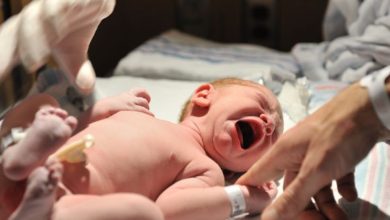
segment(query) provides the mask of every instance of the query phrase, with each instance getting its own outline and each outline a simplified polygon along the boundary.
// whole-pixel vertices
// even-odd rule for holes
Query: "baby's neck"
[[[188,130],[189,135],[191,135],[199,145],[200,146],[203,148],[204,144],[199,127],[198,126],[195,122],[189,119],[185,119],[185,120],[179,123],[179,125],[183,127],[187,132]]]

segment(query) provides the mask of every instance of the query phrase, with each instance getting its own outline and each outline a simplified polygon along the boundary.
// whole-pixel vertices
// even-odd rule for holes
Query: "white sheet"
[[[244,44],[225,44],[214,42],[188,35],[178,31],[172,30],[164,33],[146,42],[123,58],[114,71],[114,75],[126,75],[153,78],[160,78],[182,80],[209,81],[224,77],[238,77],[256,81],[260,79],[264,80],[265,82],[274,81],[269,87],[273,90],[279,92],[281,88],[281,84],[276,84],[275,82],[293,81],[297,72],[299,72],[299,66],[290,54],[280,52],[259,46]]]
[[[292,54],[295,58],[301,67],[304,75],[313,80],[335,79],[350,83],[358,80],[366,75],[390,65],[390,0],[331,0],[324,22],[325,38],[329,40],[318,44],[308,43],[299,43],[292,49]]]
[[[97,78],[96,87],[96,97],[99,98],[114,95],[132,88],[139,87],[147,89],[151,96],[150,108],[157,118],[164,119],[176,123],[180,114],[183,105],[190,96],[197,86],[201,85],[201,82],[195,81],[184,81],[164,79],[153,79],[136,77],[126,76],[117,76],[109,78]]]

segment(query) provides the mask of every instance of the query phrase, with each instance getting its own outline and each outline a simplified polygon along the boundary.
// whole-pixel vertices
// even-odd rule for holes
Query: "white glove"
[[[95,79],[95,73],[91,64],[87,56],[87,51],[92,38],[98,26],[103,19],[112,13],[115,5],[115,0],[35,0],[25,7],[19,14],[12,17],[0,27],[0,79],[4,78],[14,65],[21,62],[29,72],[33,72],[46,63],[50,54],[52,55],[60,67],[75,84],[81,92],[88,94],[93,90]]]

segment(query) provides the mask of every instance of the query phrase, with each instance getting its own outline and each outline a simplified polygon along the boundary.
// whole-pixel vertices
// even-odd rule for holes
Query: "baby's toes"
[[[67,126],[69,126],[69,127],[73,133],[73,131],[74,131],[78,123],[77,119],[76,118],[72,116],[68,116],[64,121]]]
[[[60,108],[53,108],[52,112],[51,112],[52,114],[57,116],[63,119],[66,119],[64,118],[68,117],[68,113],[64,110]]]
[[[46,160],[45,165],[46,169],[50,172],[58,172],[62,173],[63,171],[63,166],[61,162],[57,159],[52,157],[50,157]]]
[[[64,110],[60,108],[58,108],[51,106],[42,106],[38,111],[35,116],[37,118],[44,118],[48,116],[53,115],[58,117],[62,119],[65,119],[68,115],[68,113]]]
[[[77,125],[77,120],[76,118],[72,116],[69,116],[63,119],[61,118],[60,120],[62,121],[58,122],[58,120],[56,126],[52,127],[53,130],[51,131],[52,135],[50,136],[54,137],[54,140],[57,140],[61,142],[65,141],[71,136]]]
[[[48,184],[49,176],[49,170],[44,167],[38,167],[31,173],[28,179],[28,183],[26,191],[25,196],[33,198],[38,198],[48,193],[47,182]]]
[[[46,162],[45,167],[49,172],[49,174],[47,184],[49,186],[54,187],[61,181],[63,172],[63,166],[61,162],[60,162],[55,158],[49,158]]]
[[[37,112],[36,111],[35,118],[47,117],[45,116],[49,115],[53,114],[55,108],[51,106],[45,106],[41,107]]]

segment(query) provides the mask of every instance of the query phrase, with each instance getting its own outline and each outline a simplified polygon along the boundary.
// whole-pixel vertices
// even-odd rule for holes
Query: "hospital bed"
[[[182,106],[199,84],[222,77],[236,77],[248,79],[268,86],[278,97],[283,109],[286,131],[310,113],[314,111],[347,85],[357,78],[390,64],[390,58],[387,23],[390,19],[386,19],[390,2],[386,0],[366,0],[365,8],[360,10],[367,20],[372,18],[370,9],[382,9],[375,14],[383,17],[377,21],[372,21],[370,26],[363,17],[361,22],[348,26],[354,36],[337,38],[330,34],[329,42],[314,44],[297,44],[289,54],[256,45],[242,44],[223,44],[196,37],[174,30],[166,31],[148,40],[135,49],[125,53],[116,67],[110,74],[98,74],[105,77],[97,77],[95,91],[91,96],[85,97],[75,92],[58,80],[43,89],[39,86],[39,82],[45,82],[45,73],[41,76],[32,92],[40,89],[50,93],[58,99],[68,111],[75,114],[87,105],[101,98],[117,94],[135,87],[142,87],[148,90],[152,98],[150,106],[156,117],[173,122],[177,122]],[[359,199],[351,204],[345,201],[334,191],[339,203],[347,212],[351,219],[390,219],[390,147],[384,143],[379,143],[357,167],[355,171]],[[335,20],[340,12],[336,10],[328,14],[328,24],[338,25]],[[350,8],[356,7],[351,0],[344,7]],[[352,13],[344,15],[350,18],[357,15]],[[335,26],[327,26],[328,30],[336,30]],[[52,75],[54,70],[49,69],[46,75]]]

